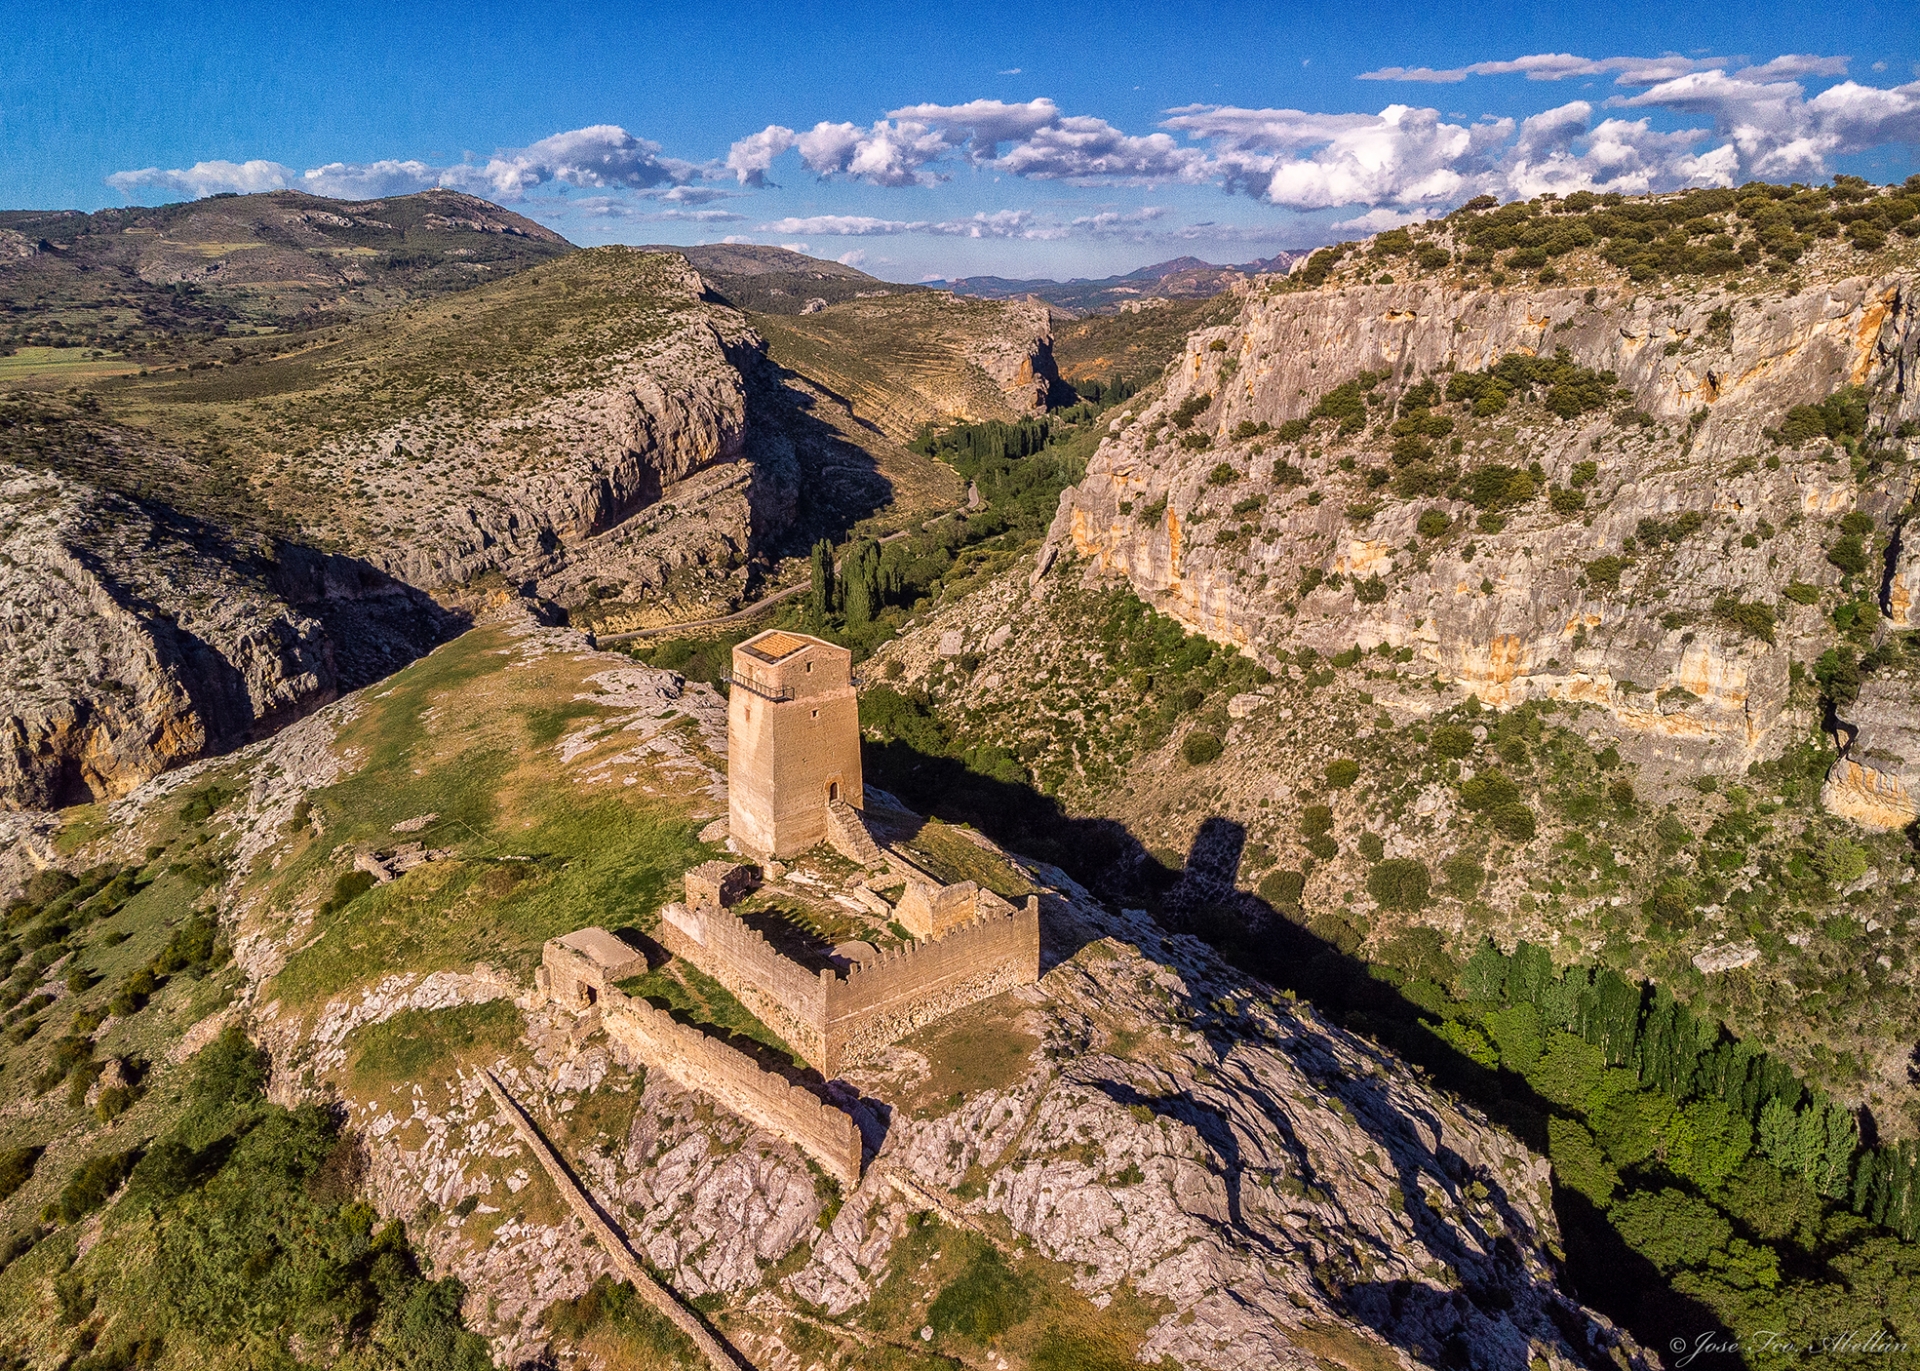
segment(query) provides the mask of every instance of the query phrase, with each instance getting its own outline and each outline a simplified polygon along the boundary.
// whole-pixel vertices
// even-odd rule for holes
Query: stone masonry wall
[[[862,1153],[861,1136],[852,1118],[723,1043],[676,1021],[668,1014],[616,990],[609,991],[602,1006],[602,1023],[609,1035],[689,1089],[702,1091],[750,1122],[790,1141],[816,1160],[828,1174],[850,1188],[859,1182]]]
[[[821,1066],[826,1056],[824,1028],[827,1017],[825,979],[811,974],[773,948],[764,937],[727,911],[703,908],[690,910],[677,902],[663,907],[659,938],[663,946],[717,980],[808,1061]]]
[[[834,1076],[843,1064],[864,1059],[885,1045],[964,1006],[1039,978],[1039,911],[1037,898],[1030,897],[1024,908],[986,916],[939,939],[891,951],[839,978],[824,970],[816,979],[774,950],[766,940],[730,912],[669,904],[663,911],[660,937],[664,946],[715,978],[825,1075]]]
[[[1037,897],[1029,897],[1024,907],[1003,915],[989,915],[934,940],[882,953],[878,960],[854,967],[844,979],[835,979],[828,988],[825,1033],[827,1055],[835,1065],[863,1060],[882,1047],[969,1004],[1039,979],[1039,913]]]

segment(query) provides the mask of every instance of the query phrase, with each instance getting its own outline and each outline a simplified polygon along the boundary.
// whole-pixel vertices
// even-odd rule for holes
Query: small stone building
[[[611,933],[598,927],[587,927],[548,941],[543,948],[543,964],[536,973],[536,985],[548,999],[567,1008],[579,1010],[594,1007],[606,998],[607,990],[621,980],[644,974],[648,969],[647,957]]]
[[[722,861],[708,861],[685,872],[684,882],[687,904],[693,907],[729,908],[752,891],[758,882],[758,871],[752,866]]]
[[[772,629],[734,647],[730,684],[728,773],[731,836],[741,851],[764,859],[799,854],[829,837],[828,805],[864,806],[858,717],[850,651],[818,638]]]

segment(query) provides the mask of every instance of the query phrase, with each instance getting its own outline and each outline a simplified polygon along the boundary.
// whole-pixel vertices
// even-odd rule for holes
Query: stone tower
[[[733,650],[729,716],[730,834],[741,851],[761,858],[784,857],[806,850],[829,836],[828,805],[840,802],[859,810],[864,802],[856,699],[848,650],[811,636],[772,630],[737,645]]]

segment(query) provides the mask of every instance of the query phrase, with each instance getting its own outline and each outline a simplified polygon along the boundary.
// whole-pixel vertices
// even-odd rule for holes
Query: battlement
[[[855,966],[829,986],[824,1033],[826,1056],[835,1066],[868,1059],[881,1048],[965,1006],[1039,979],[1039,899],[1030,896],[1022,908],[984,914],[936,939],[882,952],[877,959]]]
[[[826,992],[822,981],[776,950],[764,937],[731,912],[714,906],[689,907],[675,902],[663,907],[659,939],[665,948],[716,979],[806,1060],[819,1066],[825,1055]]]
[[[1024,908],[984,913],[938,939],[886,951],[842,974],[826,968],[812,977],[731,912],[708,906],[691,909],[675,903],[662,910],[661,940],[668,949],[716,979],[816,1067],[829,1076],[944,1015],[1015,986],[1035,983],[1039,973],[1039,911],[1037,897],[1029,897]]]

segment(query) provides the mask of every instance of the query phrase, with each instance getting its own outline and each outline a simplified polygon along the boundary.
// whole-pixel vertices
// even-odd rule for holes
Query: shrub
[[[1204,765],[1218,758],[1224,750],[1222,741],[1211,732],[1195,731],[1188,734],[1182,744],[1182,755],[1189,764],[1196,766]]]
[[[1618,590],[1623,572],[1631,564],[1626,557],[1609,553],[1586,564],[1585,573],[1589,583],[1610,590]]]
[[[1832,440],[1864,436],[1867,416],[1866,393],[1858,387],[1848,387],[1834,394],[1818,405],[1802,405],[1791,408],[1777,432],[1783,442],[1796,447],[1821,437]]]
[[[1342,384],[1324,395],[1309,414],[1309,418],[1328,418],[1337,421],[1340,434],[1357,433],[1366,426],[1367,410],[1364,389],[1371,389],[1371,384],[1364,388],[1358,379]],[[1378,379],[1365,372],[1366,378],[1376,384]]]
[[[1337,790],[1349,788],[1359,779],[1360,769],[1358,762],[1351,758],[1339,758],[1327,764],[1325,778],[1328,788]]]
[[[1430,539],[1436,539],[1443,536],[1451,526],[1451,521],[1445,513],[1437,509],[1429,509],[1421,515],[1416,526],[1416,530],[1420,536]]]
[[[355,870],[343,874],[336,879],[330,894],[316,912],[316,917],[322,919],[344,908],[360,895],[369,890],[377,883],[375,877],[366,871]]]
[[[130,1172],[137,1158],[137,1151],[98,1154],[87,1159],[74,1173],[60,1193],[54,1208],[61,1222],[71,1224],[104,1204]]]
[[[1443,758],[1460,759],[1469,755],[1476,744],[1472,732],[1464,726],[1453,724],[1439,725],[1433,730],[1429,745],[1434,752]]]
[[[1634,806],[1636,798],[1634,787],[1628,779],[1623,777],[1613,780],[1608,787],[1608,799],[1621,811],[1630,811]]]
[[[1533,811],[1525,804],[1516,802],[1497,805],[1490,812],[1489,817],[1496,831],[1506,838],[1518,842],[1530,841],[1536,835],[1536,823]]]
[[[1470,898],[1478,892],[1484,882],[1486,873],[1480,862],[1469,854],[1457,853],[1442,863],[1448,893],[1462,899]]]
[[[1468,473],[1455,492],[1478,509],[1490,512],[1532,500],[1538,492],[1537,484],[1529,471],[1501,464],[1489,464]]]
[[[1296,442],[1305,437],[1311,428],[1311,421],[1303,417],[1283,422],[1276,428],[1275,433],[1282,442]]]
[[[1554,513],[1568,515],[1579,512],[1585,505],[1585,495],[1577,490],[1566,488],[1555,488],[1549,492],[1549,507]]]
[[[1196,430],[1184,434],[1179,441],[1180,448],[1191,451],[1205,451],[1211,446],[1211,437],[1203,431]]]
[[[1275,464],[1272,478],[1275,485],[1282,487],[1295,487],[1307,484],[1309,479],[1304,471],[1293,463],[1282,461]]]
[[[1190,429],[1194,420],[1210,406],[1213,398],[1210,393],[1191,396],[1180,404],[1172,413],[1171,420],[1175,428],[1182,430]]]
[[[0,1201],[10,1197],[31,1179],[42,1149],[37,1147],[15,1147],[0,1153]]]
[[[1229,463],[1222,462],[1216,465],[1210,472],[1208,478],[1208,484],[1212,486],[1221,486],[1230,485],[1240,479],[1240,472]]]
[[[1299,870],[1285,869],[1271,872],[1260,881],[1257,893],[1271,905],[1298,906],[1303,895],[1305,876]]]
[[[1339,849],[1337,841],[1329,834],[1323,834],[1309,839],[1306,844],[1308,851],[1314,856],[1322,860],[1331,860],[1338,855]]]
[[[1598,475],[1598,463],[1592,460],[1585,460],[1578,463],[1573,467],[1570,475],[1569,484],[1573,489],[1580,490],[1594,483]]]
[[[1839,539],[1827,553],[1827,560],[1846,575],[1862,575],[1868,570],[1869,560],[1861,538],[1850,534]]]
[[[1731,596],[1720,596],[1715,599],[1713,610],[1716,619],[1749,637],[1771,644],[1775,641],[1775,614],[1771,607],[1760,603],[1743,601]]]
[[[1319,836],[1330,832],[1334,825],[1334,816],[1331,807],[1323,804],[1317,804],[1304,807],[1299,821],[1302,834],[1309,838]]]
[[[1484,812],[1519,801],[1520,791],[1514,781],[1499,770],[1491,768],[1480,772],[1459,786],[1462,804],[1469,810]]]
[[[1428,904],[1430,881],[1429,872],[1424,863],[1412,858],[1397,858],[1378,862],[1370,871],[1367,880],[1367,891],[1383,909],[1405,912],[1417,912]]]
[[[1356,600],[1363,604],[1380,604],[1387,598],[1388,588],[1380,576],[1376,574],[1364,581],[1356,581],[1354,587]]]
[[[1368,831],[1362,833],[1357,841],[1357,846],[1362,856],[1371,862],[1379,862],[1384,856],[1384,841],[1378,833]]]
[[[1804,606],[1811,606],[1819,601],[1820,593],[1819,588],[1805,582],[1793,581],[1786,586],[1783,593],[1787,599]]]

